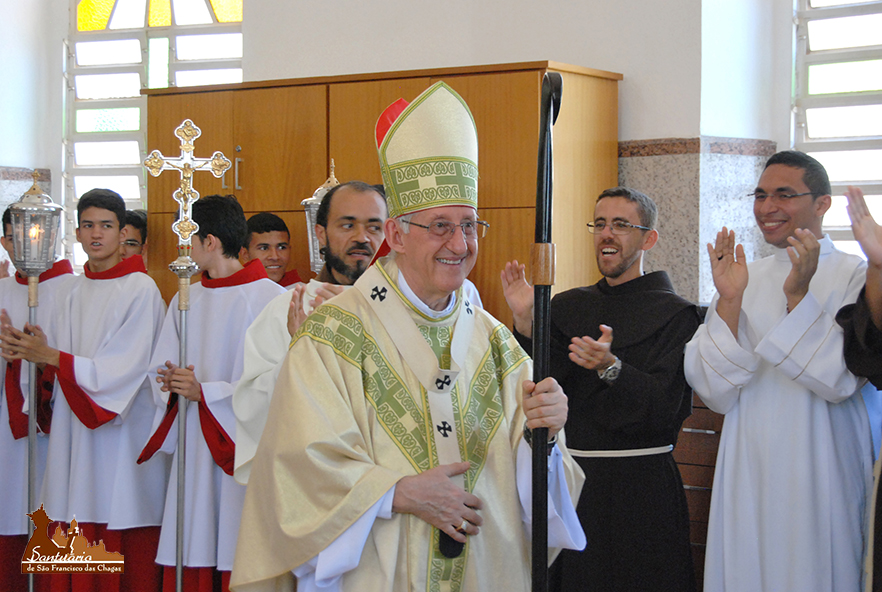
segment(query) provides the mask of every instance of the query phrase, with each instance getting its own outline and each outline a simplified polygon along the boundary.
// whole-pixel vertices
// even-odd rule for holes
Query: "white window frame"
[[[795,58],[793,114],[794,148],[804,152],[882,149],[882,136],[866,136],[858,138],[836,138],[812,139],[807,136],[806,110],[812,108],[882,104],[882,91],[878,91],[817,95],[808,95],[808,70],[810,65],[878,59],[882,59],[882,45],[811,52],[808,43],[808,23],[813,20],[875,14],[882,14],[882,1],[832,7],[810,8],[808,0],[797,0],[794,22],[795,36]],[[833,195],[842,195],[849,185],[860,186],[866,195],[882,195],[882,163],[878,165],[875,181],[841,182],[832,184]],[[825,226],[824,230],[835,240],[855,240],[850,226]]]

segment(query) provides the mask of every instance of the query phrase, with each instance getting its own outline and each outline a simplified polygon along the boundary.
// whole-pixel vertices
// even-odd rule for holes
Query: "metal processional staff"
[[[179,367],[187,368],[187,313],[189,309],[190,278],[198,271],[198,267],[191,257],[192,237],[198,230],[198,225],[192,219],[192,204],[199,199],[199,194],[193,187],[193,173],[197,171],[209,171],[219,179],[233,164],[219,151],[214,152],[210,158],[194,158],[194,141],[201,135],[201,131],[190,119],[186,119],[174,132],[181,142],[181,156],[174,159],[165,157],[157,150],[152,151],[144,163],[152,176],[157,177],[165,170],[177,170],[180,174],[180,187],[174,191],[173,197],[179,204],[178,216],[171,228],[178,237],[178,258],[168,266],[178,277],[179,344]],[[178,440],[176,528],[176,591],[183,592],[183,551],[186,439],[186,424],[187,398],[178,395]]]

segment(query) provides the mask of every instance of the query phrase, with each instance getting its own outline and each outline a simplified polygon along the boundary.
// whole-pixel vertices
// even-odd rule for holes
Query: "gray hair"
[[[416,212],[412,212],[395,218],[394,219],[398,224],[401,229],[402,233],[409,234],[410,230],[410,223]]]

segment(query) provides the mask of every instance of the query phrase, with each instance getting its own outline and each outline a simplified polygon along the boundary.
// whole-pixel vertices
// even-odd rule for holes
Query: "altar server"
[[[233,480],[235,422],[231,401],[234,388],[242,372],[244,334],[251,322],[272,298],[286,290],[268,278],[260,260],[252,260],[243,267],[237,258],[247,236],[246,221],[240,205],[233,196],[208,196],[193,203],[192,218],[200,227],[192,239],[192,258],[203,271],[201,282],[191,287],[188,319],[187,368],[177,367],[180,338],[178,295],[171,302],[153,358],[151,366],[159,372],[152,389],[157,409],[153,433],[139,460],[144,463],[155,454],[160,457],[174,456],[165,507],[157,561],[166,567],[164,589],[170,591],[175,587],[177,476],[177,396],[183,396],[191,401],[187,416],[184,558],[184,588],[189,591],[208,592],[228,589],[245,488]]]

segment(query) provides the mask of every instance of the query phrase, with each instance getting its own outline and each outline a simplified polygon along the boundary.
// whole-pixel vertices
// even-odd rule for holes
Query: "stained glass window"
[[[104,187],[117,191],[131,208],[147,208],[146,175],[142,162],[146,156],[147,102],[142,89],[241,82],[243,47],[241,24],[243,16],[243,0],[70,0],[71,16],[68,43],[70,49],[65,78],[67,88],[64,117],[67,145],[72,148],[65,154],[64,168],[65,188],[63,202],[68,211],[73,211],[80,195],[93,188]],[[68,215],[64,241],[66,254],[81,265],[85,258],[72,238],[74,215]]]
[[[76,132],[81,133],[109,132],[122,131],[138,131],[140,127],[140,108],[132,108],[83,109],[76,110]]]
[[[115,74],[78,75],[74,77],[75,81],[76,95],[77,99],[103,99],[129,97],[138,97],[141,86],[139,73],[120,73]]]
[[[242,0],[211,0],[217,20],[224,23],[241,22],[243,18],[243,4]]]
[[[109,28],[115,30],[124,29],[143,28],[145,21],[145,12],[147,0],[129,0],[116,2],[116,6],[109,24]]]
[[[243,0],[80,0],[77,6],[77,31],[97,31],[113,29],[143,28],[146,21],[148,27],[172,26],[172,16],[177,26],[219,23],[234,23],[241,22],[243,17]]]
[[[163,88],[168,86],[169,58],[168,54],[170,45],[167,37],[153,38],[149,39],[148,78],[148,88]]]
[[[80,31],[93,31],[102,30],[106,28],[112,11],[115,0],[81,0],[77,7],[77,29]]]
[[[170,0],[152,0],[149,5],[148,22],[148,27],[154,27],[171,26],[171,9]]]
[[[207,24],[211,22],[211,17],[209,9],[204,0],[173,0],[172,4],[175,21],[177,25],[194,25]]]
[[[139,146],[137,141],[116,141],[114,142],[78,142],[74,144],[75,161],[77,165],[136,165],[141,162]]]
[[[124,200],[138,203],[137,207],[141,208],[140,201],[139,183],[137,177],[129,175],[118,176],[110,175],[99,176],[87,175],[80,175],[75,178],[75,192],[78,197],[84,193],[94,188],[104,188],[112,190],[120,194]]]
[[[79,42],[75,44],[76,62],[78,66],[95,66],[121,64],[133,64],[142,62],[141,43],[136,39],[122,39],[101,41]]]

